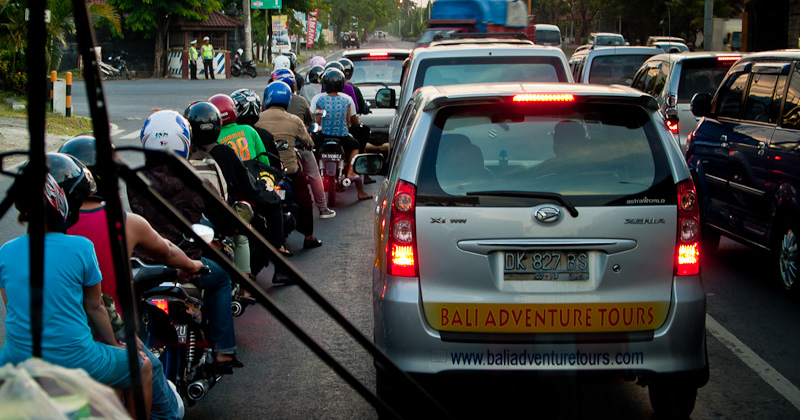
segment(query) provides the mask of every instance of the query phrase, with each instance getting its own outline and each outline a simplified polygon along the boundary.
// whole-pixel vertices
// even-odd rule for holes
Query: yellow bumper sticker
[[[507,333],[571,333],[594,332],[625,332],[654,330],[665,322],[670,302],[650,302],[585,304],[581,303],[559,304],[490,304],[468,303],[424,303],[427,320],[434,329],[445,331]]]

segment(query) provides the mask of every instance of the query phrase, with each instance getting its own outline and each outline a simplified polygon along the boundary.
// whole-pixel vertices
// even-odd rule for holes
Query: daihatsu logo
[[[553,223],[561,219],[561,212],[559,209],[552,207],[542,207],[534,210],[534,216],[535,220],[541,223]]]

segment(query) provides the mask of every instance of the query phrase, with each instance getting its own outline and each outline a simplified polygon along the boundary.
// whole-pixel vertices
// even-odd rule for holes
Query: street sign
[[[251,9],[276,9],[278,10],[282,8],[282,0],[251,0]]]

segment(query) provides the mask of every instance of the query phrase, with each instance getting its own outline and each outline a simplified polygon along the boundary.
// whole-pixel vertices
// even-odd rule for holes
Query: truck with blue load
[[[529,39],[533,40],[535,32],[533,17],[528,15],[528,6],[526,2],[515,0],[437,0],[432,6],[430,19],[426,21],[427,29],[416,43],[415,47],[424,47],[430,44],[436,35],[454,33],[525,33]]]

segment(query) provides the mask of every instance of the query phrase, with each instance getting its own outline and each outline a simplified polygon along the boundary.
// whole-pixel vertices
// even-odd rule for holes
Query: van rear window
[[[589,83],[606,85],[615,84],[631,85],[633,77],[644,62],[653,55],[643,55],[626,54],[624,55],[608,55],[595,57],[592,61],[589,73]]]
[[[557,57],[541,56],[518,56],[510,57],[484,56],[486,57],[454,58],[445,58],[424,60],[420,62],[417,78],[414,82],[414,90],[422,86],[437,86],[473,83],[530,82],[568,82],[562,59]]]
[[[571,200],[574,205],[602,205],[663,204],[675,202],[674,185],[663,145],[655,127],[645,110],[635,105],[603,104],[575,104],[563,106],[492,106],[490,111],[484,106],[446,108],[438,113],[425,147],[418,187],[419,202],[459,205],[481,205],[526,206],[535,204],[536,198],[526,197],[526,193],[557,193]],[[490,192],[476,196],[475,192]]]

